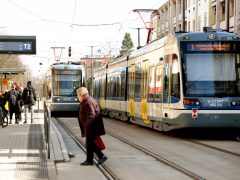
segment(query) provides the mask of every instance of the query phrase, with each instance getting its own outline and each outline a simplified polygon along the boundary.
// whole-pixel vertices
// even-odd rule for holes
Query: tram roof
[[[27,72],[27,70],[22,68],[1,68],[0,70],[0,74],[21,74]]]

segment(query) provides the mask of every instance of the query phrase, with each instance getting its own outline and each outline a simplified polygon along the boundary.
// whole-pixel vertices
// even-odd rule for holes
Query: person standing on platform
[[[22,91],[21,87],[17,84],[17,82],[12,83],[15,84],[16,88],[15,88],[19,93],[17,99],[17,107],[16,105],[17,110],[16,108],[17,118],[18,122],[22,120],[22,115],[21,114],[23,111],[22,107],[23,105],[22,95]]]
[[[24,123],[27,123],[27,114],[29,110],[31,113],[31,124],[33,121],[33,105],[35,104],[36,100],[36,95],[35,90],[32,85],[30,80],[29,82],[28,80],[27,85],[28,86],[24,88],[22,95],[22,99],[24,103],[25,115],[25,119]]]
[[[98,157],[99,161],[98,160],[98,165],[102,164],[103,163],[107,160],[107,158],[102,152],[98,145],[95,143],[96,137],[100,137],[100,136],[105,134],[104,124],[103,123],[102,118],[96,118],[100,112],[99,107],[96,100],[92,98],[89,94],[88,90],[84,87],[81,87],[77,89],[77,96],[80,102],[78,120],[81,131],[81,133],[82,137],[86,137],[86,141],[87,157],[85,161],[80,164],[80,165],[84,166],[89,165],[93,165],[93,160],[94,154],[95,152]]]
[[[22,120],[21,113],[24,111],[22,107],[23,107],[24,103],[22,99],[21,95],[19,92],[17,99],[16,112],[15,110],[17,120],[18,122]]]
[[[9,106],[10,117],[10,121],[9,124],[12,124],[13,112],[15,115],[15,123],[18,124],[17,114],[16,110],[17,112],[17,98],[19,94],[19,93],[16,89],[16,85],[14,84],[12,84],[12,88],[8,93],[8,99],[7,97]]]

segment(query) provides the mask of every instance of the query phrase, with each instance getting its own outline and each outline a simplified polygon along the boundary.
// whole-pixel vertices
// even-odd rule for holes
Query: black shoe
[[[105,156],[104,156],[99,160],[97,165],[100,165],[104,163],[108,158]]]
[[[93,165],[93,162],[92,162],[85,161],[79,164],[82,166],[86,166]]]

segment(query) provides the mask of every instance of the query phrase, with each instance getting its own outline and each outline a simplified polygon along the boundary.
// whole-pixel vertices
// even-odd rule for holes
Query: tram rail
[[[186,140],[192,143],[200,145],[208,148],[216,150],[222,152],[233,155],[233,156],[240,157],[240,154],[238,153],[237,153],[224,149],[213,146],[203,143],[199,142],[195,140]]]
[[[114,133],[109,130],[106,130],[106,133],[115,138],[127,144],[145,154],[146,154],[160,162],[166,165],[183,174],[187,176],[192,179],[197,180],[204,180],[205,178],[190,171],[180,166],[175,163],[164,158],[147,149],[136,144]],[[120,179],[110,168],[103,164],[104,165],[97,166],[107,179],[111,180],[112,179],[116,180]],[[65,125],[61,121],[57,120],[57,121],[66,131],[73,139],[81,149],[85,152],[86,152],[86,149],[84,143],[78,140],[73,133],[71,133]],[[96,158],[94,161],[95,164],[97,164]]]
[[[97,165],[97,161],[94,157],[94,163],[96,166],[102,173],[106,178],[108,180],[120,180],[120,179],[115,173],[111,171],[111,169],[107,167],[107,166],[103,164],[101,165]],[[86,148],[83,142],[79,141],[75,136],[74,134],[70,132],[66,126],[60,121],[56,118],[57,121],[62,127],[69,135],[75,142],[79,148],[83,150],[86,154]]]
[[[204,180],[205,178],[190,171],[178,165],[173,162],[170,161],[158,155],[153,152],[146,149],[128,140],[127,139],[120,136],[108,130],[106,130],[107,133],[112,136],[133,147],[146,154],[154,158],[164,164],[178,171],[195,180]]]

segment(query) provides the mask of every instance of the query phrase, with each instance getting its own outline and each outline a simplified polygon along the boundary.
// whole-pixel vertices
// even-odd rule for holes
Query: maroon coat
[[[79,110],[79,114],[78,119],[81,131],[82,137],[94,137],[102,135],[106,134],[105,133],[105,131],[103,122],[101,114],[99,110],[99,107],[95,99],[94,100],[91,96],[87,96],[80,104]]]

